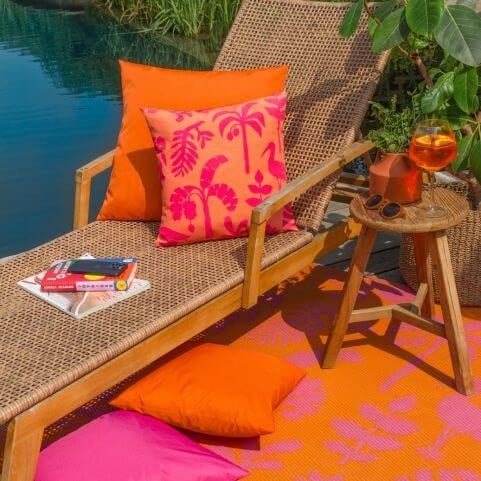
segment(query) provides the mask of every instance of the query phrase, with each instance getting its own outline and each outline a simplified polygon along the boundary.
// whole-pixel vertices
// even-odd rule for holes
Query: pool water
[[[90,13],[72,13],[55,10],[42,10],[15,3],[10,0],[0,0],[0,258],[32,248],[72,229],[74,196],[74,175],[77,168],[114,147],[121,117],[120,85],[117,59],[123,58],[133,61],[176,68],[205,69],[211,68],[215,55],[215,47],[210,44],[135,33]],[[91,217],[95,216],[102,201],[108,180],[108,171],[93,182]]]

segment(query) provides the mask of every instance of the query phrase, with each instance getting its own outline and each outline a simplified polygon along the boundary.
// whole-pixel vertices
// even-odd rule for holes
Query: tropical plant
[[[412,135],[412,129],[415,118],[415,109],[406,106],[403,110],[399,110],[397,104],[397,97],[393,96],[390,101],[389,105],[386,107],[377,102],[371,102],[371,111],[373,116],[378,122],[381,127],[380,129],[370,131],[368,137],[379,150],[383,153],[400,153],[407,152]]]
[[[477,0],[457,0],[457,4],[447,5],[444,0],[386,0],[374,7],[365,0],[356,0],[348,10],[340,27],[341,36],[350,37],[357,30],[363,10],[365,12],[372,41],[373,52],[395,49],[417,68],[421,80],[412,98],[419,112],[425,115],[446,118],[450,121],[459,141],[457,157],[450,167],[456,174],[470,182],[473,194],[479,196],[481,177],[481,113],[480,106],[481,84],[479,78],[481,59],[481,16],[475,11]]]

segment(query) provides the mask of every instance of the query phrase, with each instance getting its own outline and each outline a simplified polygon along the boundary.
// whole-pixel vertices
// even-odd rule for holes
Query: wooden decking
[[[400,235],[392,233],[379,233],[367,266],[367,273],[373,275],[394,281],[403,282],[399,272],[399,268],[398,263],[399,257]],[[323,265],[327,265],[339,269],[347,270],[353,253],[356,240],[352,240],[344,244],[330,254],[319,259],[318,262]],[[323,226],[327,228],[349,217],[348,204],[332,201],[331,200]]]

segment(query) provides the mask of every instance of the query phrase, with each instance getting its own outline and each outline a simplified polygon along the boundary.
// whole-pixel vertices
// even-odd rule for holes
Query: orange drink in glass
[[[411,141],[409,149],[409,155],[412,161],[429,173],[429,198],[428,203],[422,210],[420,216],[432,218],[441,217],[445,214],[445,210],[435,204],[435,188],[434,190],[435,178],[434,173],[450,164],[457,157],[457,143],[453,132],[448,121],[436,119],[422,121],[418,123]]]

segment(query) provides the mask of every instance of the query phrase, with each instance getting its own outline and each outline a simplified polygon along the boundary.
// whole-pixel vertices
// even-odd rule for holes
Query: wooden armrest
[[[112,150],[76,170],[75,181],[75,195],[74,218],[73,228],[76,229],[82,227],[88,223],[90,200],[91,181],[93,177],[97,175],[111,167],[113,162],[114,150]]]
[[[304,175],[298,178],[284,187],[258,206],[253,210],[251,219],[252,223],[259,224],[263,223],[275,213],[287,204],[327,177],[374,147],[371,141],[366,140],[355,143],[312,169]]]
[[[370,140],[362,140],[353,144],[317,166],[287,185],[258,206],[252,212],[249,236],[245,273],[242,298],[242,307],[247,308],[252,307],[257,301],[259,294],[259,288],[261,265],[265,236],[266,222],[273,214],[315,185],[353,160],[375,147]]]

